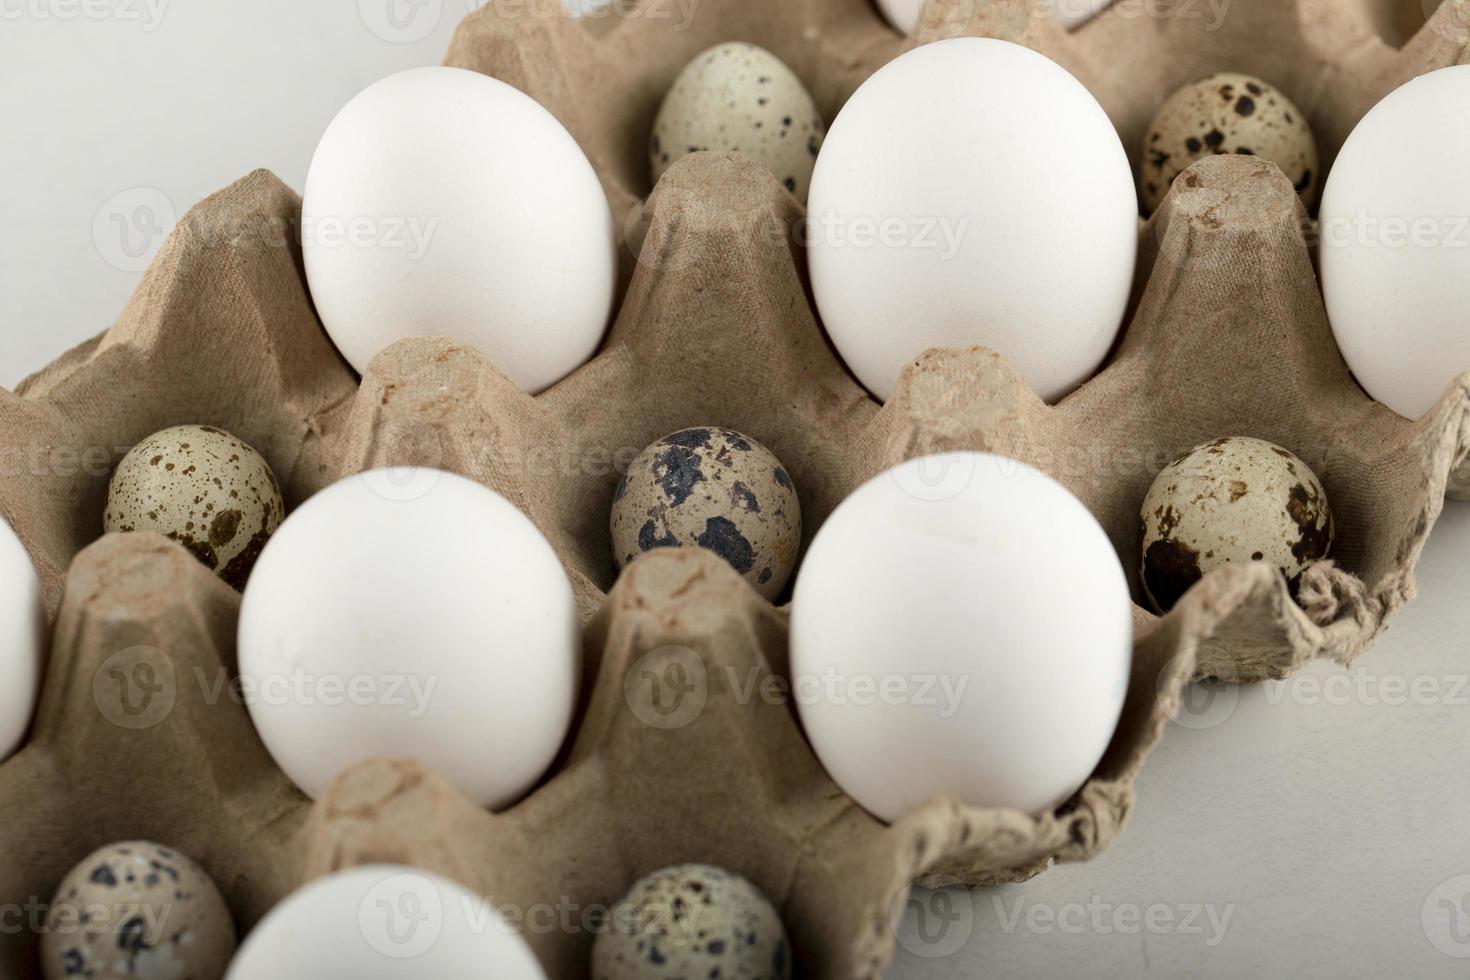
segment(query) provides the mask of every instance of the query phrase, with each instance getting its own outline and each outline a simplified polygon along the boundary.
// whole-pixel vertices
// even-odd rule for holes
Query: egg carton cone
[[[1350,663],[1413,592],[1412,570],[1470,440],[1470,378],[1457,383],[1425,419],[1409,423],[1370,401],[1353,382],[1331,339],[1303,230],[1309,219],[1286,176],[1258,158],[1214,157],[1189,170],[1141,232],[1141,258],[1128,327],[1103,371],[1055,407],[1041,403],[1000,356],[981,348],[922,354],[881,407],[851,380],[814,316],[796,226],[803,209],[769,171],[738,155],[697,154],[679,162],[649,194],[645,141],[662,92],[688,58],[716,42],[743,38],[774,50],[804,79],[829,120],[863,78],[908,46],[861,0],[703,1],[691,21],[498,16],[494,4],[463,22],[448,60],[513,82],[560,116],[598,168],[626,240],[619,314],[598,357],[541,396],[525,395],[478,352],[444,338],[408,339],[380,354],[360,380],[334,350],[312,309],[300,251],[300,198],[262,171],[197,204],[179,223],[114,326],[0,397],[0,449],[14,465],[0,479],[0,507],[37,563],[54,629],[41,703],[26,747],[0,766],[0,905],[42,907],[71,866],[102,843],[153,838],[194,857],[220,886],[243,932],[300,883],[339,868],[394,861],[444,873],[518,912],[607,907],[641,874],[683,861],[714,863],[751,878],[781,910],[800,977],[876,977],[889,958],[909,884],[980,886],[1025,880],[1057,862],[1089,859],[1116,838],[1134,805],[1134,780],[1194,676],[1244,680],[1284,676],[1315,656]],[[1098,517],[1130,571],[1140,548],[1139,506],[1158,468],[1191,446],[1227,434],[1257,435],[1293,449],[1322,477],[1337,517],[1336,560],[1309,569],[1295,598],[1273,569],[1231,566],[1208,575],[1163,618],[1136,607],[1133,673],[1120,724],[1098,769],[1072,800],[1039,817],[936,800],[888,826],[867,815],[824,775],[778,682],[789,677],[786,608],[766,602],[714,555],[691,549],[650,554],[616,576],[607,521],[622,462],[665,433],[693,425],[725,425],[759,439],[784,462],[800,494],[808,537],[861,482],[905,459],[947,450],[989,450],[1032,463],[1066,484]],[[289,510],[334,481],[360,474],[387,495],[413,495],[433,468],[458,472],[506,495],[546,533],[572,580],[584,626],[586,669],[578,720],[559,761],[524,801],[493,815],[411,760],[373,759],[343,773],[319,801],[301,795],[268,757],[233,686],[238,595],[176,543],[150,534],[101,534],[111,466],[146,435],[175,424],[212,424],[255,446],[276,470]],[[1353,85],[1293,91],[1329,155],[1374,97],[1332,51],[1381,64],[1376,85],[1455,61],[1463,47],[1445,41],[1465,3],[1444,9],[1399,53],[1328,4],[1235,1],[1231,16],[1256,25],[1252,40],[1156,18],[1114,23],[1119,8],[1068,35],[1028,4],[929,5],[921,35],[999,34],[1048,51],[1095,88],[1129,140],[1172,83],[1228,66],[1263,72],[1261,46]],[[586,977],[594,930],[556,927],[524,932],[551,977]],[[0,976],[34,972],[38,935],[0,934]],[[1145,84],[1122,77],[1188,58]]]

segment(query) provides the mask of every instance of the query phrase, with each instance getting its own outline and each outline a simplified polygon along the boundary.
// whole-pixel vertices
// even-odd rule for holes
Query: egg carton
[[[332,348],[310,304],[299,246],[300,199],[262,171],[201,202],[180,222],[114,326],[0,397],[0,448],[14,465],[0,482],[0,506],[37,563],[55,630],[41,703],[28,745],[0,767],[0,904],[37,908],[76,861],[107,841],[148,837],[192,855],[218,883],[243,931],[298,884],[337,868],[394,861],[448,874],[513,910],[579,913],[609,905],[643,872],[695,860],[746,874],[780,907],[801,977],[876,977],[888,959],[909,883],[976,886],[1024,880],[1057,862],[1089,859],[1120,833],[1134,803],[1134,780],[1193,675],[1242,680],[1284,675],[1316,655],[1351,662],[1413,592],[1412,569],[1469,440],[1470,388],[1461,381],[1426,419],[1411,424],[1370,402],[1353,383],[1331,340],[1302,230],[1308,219],[1287,178],[1262,160],[1220,157],[1195,166],[1145,226],[1130,325],[1103,372],[1055,407],[1040,403],[1002,358],[982,348],[926,352],[904,372],[894,398],[880,407],[846,374],[817,325],[793,228],[803,210],[770,173],[738,155],[698,154],[675,165],[646,202],[646,137],[663,90],[688,58],[720,40],[746,39],[773,50],[800,74],[829,120],[864,77],[908,46],[861,0],[705,0],[687,24],[630,16],[586,22],[502,15],[493,4],[462,23],[447,60],[516,83],[563,119],[598,169],[627,242],[620,311],[599,357],[541,396],[526,396],[479,354],[442,337],[403,341],[381,354],[359,380]],[[870,818],[829,780],[805,741],[790,703],[755,694],[787,674],[787,618],[712,554],[690,549],[649,554],[615,579],[607,521],[620,463],[661,435],[694,424],[721,424],[756,437],[780,456],[800,492],[809,537],[848,492],[889,465],[930,452],[977,448],[1021,458],[1055,475],[1094,511],[1131,569],[1140,543],[1138,507],[1157,469],[1183,449],[1226,433],[1258,435],[1294,449],[1322,476],[1338,518],[1337,560],[1304,574],[1298,603],[1271,569],[1233,566],[1209,575],[1162,618],[1136,607],[1133,676],[1118,730],[1091,780],[1059,810],[1038,817],[935,801],[889,826]],[[274,467],[290,508],[337,479],[382,466],[402,467],[379,489],[411,495],[419,466],[458,471],[508,496],[546,532],[572,579],[585,629],[586,676],[577,723],[551,773],[523,802],[492,815],[410,760],[371,760],[346,771],[315,804],[292,787],[267,754],[232,688],[239,596],[178,545],[155,535],[100,535],[110,467],[143,436],[183,422],[216,425],[254,445]],[[930,2],[920,36],[1001,35],[1047,51],[1094,88],[1131,144],[1172,84],[1230,66],[1278,80],[1310,116],[1328,160],[1356,118],[1400,78],[1456,60],[1459,0],[1397,54],[1329,3],[1236,0],[1227,25],[1211,32],[1173,16],[1129,24],[1121,6],[1069,36],[1034,4]],[[586,976],[594,930],[558,927],[525,931],[551,977]],[[0,935],[0,974],[34,972],[37,934]]]

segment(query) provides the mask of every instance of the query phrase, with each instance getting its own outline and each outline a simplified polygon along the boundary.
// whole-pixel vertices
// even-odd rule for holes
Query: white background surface
[[[1353,672],[1319,665],[1291,684],[1203,694],[1169,731],[1142,775],[1134,820],[1120,842],[1094,862],[1054,870],[1028,884],[987,892],[915,896],[890,976],[902,980],[984,977],[1464,977],[1470,969],[1470,756],[1470,664],[1466,644],[1470,506],[1449,504],[1421,568],[1421,597]],[[7,386],[111,323],[137,282],[138,247],[158,247],[170,217],[256,167],[268,167],[299,190],[318,137],[337,108],[366,84],[395,69],[440,62],[453,26],[473,0],[423,0],[401,31],[383,28],[384,0],[0,0],[0,385]],[[921,908],[931,932],[918,933]]]

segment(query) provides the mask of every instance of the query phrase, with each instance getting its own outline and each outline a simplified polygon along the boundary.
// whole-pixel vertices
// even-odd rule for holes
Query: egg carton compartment
[[[1118,834],[1133,804],[1132,782],[1194,670],[1197,645],[1236,611],[1269,602],[1279,586],[1263,568],[1232,570],[1158,623],[1140,617],[1132,680],[1121,724],[1092,780],[1065,806],[1040,818],[937,801],[887,827],[854,805],[824,774],[787,703],[740,693],[768,676],[787,677],[786,611],[767,602],[717,557],[696,549],[650,554],[613,581],[605,521],[617,468],[580,465],[610,445],[639,446],[679,420],[713,418],[758,434],[785,455],[809,507],[824,515],[857,482],[891,462],[952,443],[951,420],[987,418],[968,391],[1018,383],[998,357],[982,351],[935,355],[909,374],[900,397],[881,413],[840,370],[809,317],[792,253],[744,248],[727,223],[758,210],[789,218],[798,208],[769,174],[739,157],[703,156],[684,161],[668,179],[680,207],[654,207],[647,236],[652,246],[702,254],[681,272],[639,265],[614,340],[599,359],[541,398],[524,395],[480,355],[446,339],[405,340],[376,359],[360,386],[336,357],[310,313],[299,252],[275,235],[242,234],[244,228],[291,228],[300,200],[268,173],[257,173],[194,208],[171,238],[117,326],[1,399],[5,444],[72,460],[90,446],[121,448],[166,424],[200,418],[252,440],[277,469],[290,505],[339,477],[383,464],[445,466],[491,484],[527,509],[551,537],[573,577],[584,621],[587,667],[578,725],[549,777],[522,803],[492,816],[437,777],[406,761],[376,760],[352,769],[313,805],[272,762],[233,691],[238,596],[180,545],[153,534],[98,535],[108,466],[49,467],[44,477],[4,483],[0,501],[43,570],[56,625],[41,705],[28,745],[0,767],[0,901],[44,903],[61,875],[97,845],[119,839],[160,839],[197,860],[221,887],[242,930],[301,882],[335,868],[393,860],[442,871],[515,908],[608,905],[639,875],[677,860],[712,861],[750,877],[778,903],[803,977],[877,977],[910,881],[972,885],[1025,879],[1058,860],[1085,860]],[[703,678],[699,708],[680,726],[658,722],[644,679],[672,661]],[[552,976],[585,976],[591,931],[527,934]],[[35,934],[7,935],[0,968],[18,973],[34,968]],[[223,364],[215,352],[223,341],[251,353],[250,364]],[[652,312],[653,302],[677,305],[681,315]]]
[[[783,233],[803,216],[778,204],[711,207],[732,181],[713,172],[671,171],[648,198],[648,136],[666,88],[691,57],[724,40],[747,40],[773,51],[801,77],[828,122],[872,70],[914,45],[953,36],[997,37],[1026,45],[1058,61],[1088,86],[1112,118],[1136,168],[1151,117],[1168,95],[1187,82],[1224,70],[1259,75],[1285,92],[1308,118],[1325,169],[1362,116],[1390,91],[1419,74],[1470,59],[1470,1],[1425,5],[1418,30],[1400,47],[1383,27],[1411,22],[1408,11],[1326,0],[1238,0],[1225,8],[1190,2],[1142,6],[1122,0],[1077,30],[1067,31],[1044,0],[928,0],[915,39],[902,39],[867,0],[806,0],[784,4],[703,4],[694,17],[626,16],[591,22],[475,13],[460,25],[446,62],[510,81],[556,113],[580,141],[601,176],[626,236],[625,264],[655,267],[662,275],[634,279],[611,339],[613,350],[639,320],[703,338],[693,357],[726,362],[720,381],[748,394],[732,427],[759,414],[763,399],[777,397],[788,412],[768,423],[786,430],[763,440],[793,470],[809,520],[807,539],[842,495],[824,493],[814,481],[839,479],[843,494],[874,471],[860,460],[863,448],[884,444],[883,463],[944,449],[984,449],[1021,459],[1055,476],[1081,498],[1106,526],[1139,595],[1140,506],[1157,471],[1194,446],[1231,434],[1265,438],[1298,454],[1323,479],[1338,523],[1333,560],[1305,576],[1297,593],[1226,626],[1209,644],[1200,671],[1233,681],[1283,676],[1318,655],[1350,663],[1413,592],[1412,567],[1462,456],[1463,385],[1455,385],[1435,412],[1414,424],[1371,402],[1350,376],[1327,323],[1313,264],[1313,227],[1289,190],[1303,178],[1247,157],[1206,159],[1175,186],[1173,196],[1145,226],[1128,324],[1107,364],[1090,382],[1055,406],[1042,406],[1005,366],[975,353],[930,353],[917,361],[904,388],[880,411],[833,359],[811,311],[797,235]],[[754,262],[781,266],[729,284],[719,258],[693,244],[700,226],[722,226]],[[678,309],[665,292],[681,280],[696,294],[723,288],[730,302],[697,315]],[[650,439],[689,423],[684,392],[651,411]],[[804,441],[787,435],[805,411],[822,435]],[[653,383],[647,366],[659,356],[645,344],[637,357],[638,384]],[[763,368],[789,384],[771,395],[756,376]],[[660,212],[674,234],[649,235],[648,224]],[[607,552],[598,528],[591,533],[595,559]],[[963,377],[946,391],[942,363]],[[764,325],[759,310],[787,310]],[[685,354],[670,369],[695,370]]]
[[[479,354],[447,339],[406,340],[380,355],[360,381],[334,351],[311,307],[299,247],[300,200],[269,173],[256,172],[186,214],[114,327],[0,397],[0,446],[23,470],[0,481],[0,506],[37,563],[55,629],[41,705],[28,745],[0,768],[0,902],[44,902],[70,866],[100,844],[136,837],[165,841],[197,860],[221,887],[243,932],[297,884],[333,869],[392,860],[443,872],[514,908],[608,905],[640,874],[679,861],[708,861],[748,876],[774,900],[787,923],[800,977],[875,977],[887,959],[908,883],[982,885],[1026,879],[1052,864],[1092,857],[1119,833],[1134,803],[1133,781],[1192,675],[1244,680],[1284,675],[1316,655],[1351,662],[1413,593],[1412,569],[1470,439],[1470,386],[1460,381],[1431,415],[1411,424],[1368,400],[1349,377],[1326,323],[1293,183],[1263,160],[1226,156],[1198,163],[1145,225],[1129,327],[1102,373],[1054,407],[1040,402],[1001,357],[983,349],[930,351],[908,368],[887,405],[874,403],[838,362],[812,313],[801,250],[790,232],[803,210],[772,174],[738,155],[698,154],[675,165],[647,200],[646,135],[663,90],[690,57],[720,40],[749,39],[776,52],[801,75],[828,119],[865,76],[908,46],[862,0],[704,3],[686,30],[633,17],[583,23],[474,13],[459,30],[448,60],[516,83],[563,119],[597,166],[627,240],[620,312],[599,357],[539,397],[524,394]],[[894,463],[937,451],[983,449],[1027,461],[1057,477],[1099,517],[1136,583],[1140,504],[1157,470],[1182,451],[1220,435],[1251,434],[1293,449],[1323,478],[1338,521],[1336,558],[1305,573],[1297,602],[1274,570],[1238,566],[1210,574],[1163,618],[1136,608],[1133,676],[1120,725],[1093,778],[1059,811],[1038,817],[936,801],[888,827],[868,816],[829,781],[801,734],[791,705],[744,697],[728,677],[786,676],[786,618],[711,554],[682,550],[647,556],[616,579],[606,521],[622,462],[664,433],[697,424],[730,426],[763,442],[785,463],[800,493],[807,540],[851,489]],[[499,815],[480,810],[436,775],[406,761],[376,760],[347,771],[315,805],[282,776],[221,679],[233,676],[238,596],[178,545],[152,535],[101,536],[108,476],[123,452],[154,431],[185,422],[215,425],[254,445],[276,470],[289,510],[336,479],[379,466],[433,466],[461,473],[506,495],[545,532],[571,576],[585,628],[587,667],[579,719],[559,762],[527,799]],[[1167,19],[1125,23],[1115,10],[1069,36],[1028,3],[930,3],[922,36],[1002,35],[1050,53],[1095,89],[1130,142],[1173,83],[1227,67],[1271,75],[1257,47],[1314,59],[1326,78],[1333,48],[1392,66],[1373,85],[1458,59],[1446,7],[1401,53],[1325,4],[1240,1],[1223,41]],[[650,725],[641,677],[672,659],[706,677],[704,706],[682,727]],[[1374,97],[1358,73],[1345,93],[1283,86],[1313,118],[1326,159]],[[551,976],[586,976],[592,935],[579,929],[526,935]],[[0,972],[34,968],[35,934],[0,941]],[[1193,61],[1146,82],[1121,78],[1174,55]]]

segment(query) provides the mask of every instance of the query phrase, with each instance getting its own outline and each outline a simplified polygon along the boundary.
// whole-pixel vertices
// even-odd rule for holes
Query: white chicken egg
[[[1368,394],[1405,418],[1418,419],[1437,403],[1457,375],[1470,369],[1470,332],[1465,329],[1466,310],[1470,307],[1470,184],[1465,169],[1470,156],[1470,64],[1442,69],[1408,82],[1380,102],[1356,127],[1331,168],[1321,204],[1321,279],[1327,311],[1342,355]]]
[[[834,344],[858,380],[881,400],[891,396],[902,368],[929,348],[984,345],[1000,353],[1043,398],[1054,401],[1086,380],[1102,362],[1117,336],[1131,289],[1137,249],[1137,199],[1128,157],[1105,111],[1079,82],[1051,60],[1018,45],[992,39],[956,38],[919,47],[888,64],[859,88],[833,123],[816,165],[809,201],[811,280],[819,311]]]
[[[857,804],[890,822],[928,801],[945,796],[969,805],[1038,814],[1061,805],[1082,785],[1104,755],[1120,716],[1131,669],[1131,602],[1122,566],[1105,532],[1085,507],[1056,481],[1021,463],[988,454],[956,453],[907,461],[862,485],[829,517],[809,549],[795,586],[790,635],[793,688],[804,730],[831,777]]]
[[[616,279],[616,248],[610,209],[596,174],[573,138],[549,112],[514,87],[473,71],[434,67],[400,72],[373,84],[348,103],[330,124],[312,160],[303,198],[302,239],[310,292],[326,329],[345,358],[361,374],[378,352],[405,337],[443,335],[476,347],[521,388],[539,393],[581,365],[595,353],[610,317]]]
[[[1087,22],[1112,4],[1115,0],[1049,0],[1053,13],[1064,26],[1070,29],[1075,28]],[[905,35],[912,35],[917,29],[925,0],[876,0],[877,6],[892,26]]]
[[[487,980],[545,980],[545,973],[524,939],[488,900],[442,876],[404,866],[370,865],[337,872],[304,885],[271,910],[249,935],[226,973],[226,980],[318,980],[335,976],[355,980]]]
[[[0,761],[16,750],[30,725],[36,704],[42,675],[45,638],[45,621],[41,587],[29,554],[7,522],[0,517],[0,675],[5,679],[0,685]]]
[[[309,796],[318,798],[338,772],[369,757],[409,757],[435,769],[477,802],[496,810],[516,801],[539,779],[553,760],[569,730],[580,678],[580,634],[572,589],[556,554],[532,522],[501,496],[463,477],[434,470],[381,470],[347,478],[311,498],[283,523],[263,551],[243,597],[239,625],[239,666],[247,706],[262,740],[286,775]]]

